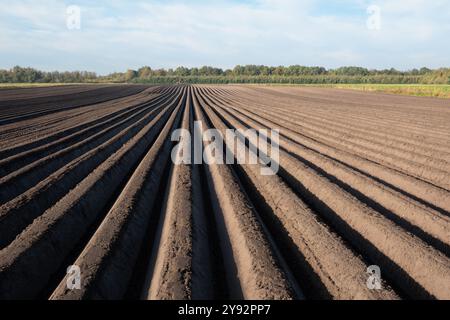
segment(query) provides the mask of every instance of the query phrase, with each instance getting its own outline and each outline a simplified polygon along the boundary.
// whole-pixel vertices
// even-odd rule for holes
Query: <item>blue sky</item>
[[[70,1],[54,0],[0,0],[0,68],[9,68],[15,65],[30,66],[45,70],[89,70],[103,74],[148,65],[154,68],[169,68],[183,65],[188,67],[210,65],[226,68],[241,64],[287,65],[295,64],[324,66],[330,68],[346,65],[356,65],[371,68],[387,68],[408,69],[422,67],[450,67],[450,0],[303,0],[232,0],[150,1],[102,0],[98,1],[74,0]],[[66,8],[70,5],[77,5],[81,10],[81,28],[77,30],[68,30]],[[367,19],[374,19],[367,11],[371,5],[379,9],[379,28],[368,28]]]

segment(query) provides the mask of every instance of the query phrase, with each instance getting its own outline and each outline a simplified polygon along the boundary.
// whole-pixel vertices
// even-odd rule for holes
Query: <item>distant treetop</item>
[[[225,70],[209,66],[197,67],[190,68],[181,66],[175,69],[153,69],[148,66],[144,66],[137,70],[130,69],[125,72],[117,72],[104,76],[100,76],[93,72],[81,71],[61,72],[57,71],[49,72],[40,71],[33,68],[24,68],[17,66],[9,70],[0,70],[0,83],[73,83],[96,82],[122,82],[177,83],[182,77],[186,83],[253,83],[268,83],[272,82],[289,83],[412,83],[439,83],[446,84],[450,83],[450,68],[443,68],[432,70],[425,67],[406,71],[401,71],[394,69],[377,70],[354,66],[346,66],[334,69],[327,69],[323,67],[294,65],[290,66],[238,65],[231,69]]]

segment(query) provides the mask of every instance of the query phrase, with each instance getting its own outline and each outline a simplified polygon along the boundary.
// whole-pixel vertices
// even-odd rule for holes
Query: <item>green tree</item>
[[[125,74],[125,81],[128,82],[136,78],[137,78],[138,74],[138,72],[134,70],[129,69]]]

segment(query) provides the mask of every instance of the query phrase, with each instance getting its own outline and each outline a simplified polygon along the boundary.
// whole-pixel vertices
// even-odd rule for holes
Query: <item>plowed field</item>
[[[366,299],[450,299],[450,100],[313,88],[221,86],[114,86],[104,85],[0,90],[0,299]],[[226,129],[279,129],[279,169],[276,175],[261,175],[262,163],[208,164],[173,164],[172,153],[178,142],[170,138],[175,129],[184,128],[193,133],[195,120],[202,124],[199,134],[214,127],[225,136]],[[67,267],[80,266],[81,289],[68,289]],[[370,289],[367,268],[374,265],[381,269],[381,289]],[[243,151],[254,152],[258,138],[250,136],[236,141]],[[264,150],[257,150],[258,157],[271,156]],[[234,158],[240,157],[234,148],[228,148]],[[184,135],[181,141],[193,140],[193,136]]]

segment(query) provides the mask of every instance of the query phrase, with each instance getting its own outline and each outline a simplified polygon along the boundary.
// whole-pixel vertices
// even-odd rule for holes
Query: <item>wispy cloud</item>
[[[450,2],[441,0],[432,1],[418,0],[329,0],[286,0],[208,1],[204,0],[186,1],[148,1],[102,0],[94,2],[85,0],[62,1],[54,0],[16,0],[4,5],[0,11],[0,68],[8,68],[16,64],[47,69],[88,69],[104,73],[138,67],[145,64],[156,67],[197,66],[205,64],[226,67],[248,63],[278,65],[299,64],[332,67],[352,64],[378,68],[393,67],[404,69],[426,65],[431,67],[450,66],[450,44],[446,39],[450,31]],[[66,9],[67,5],[78,5],[81,9],[81,30],[67,30],[66,25]],[[365,24],[368,17],[366,10],[370,5],[377,5],[381,10],[381,30],[369,30]]]

